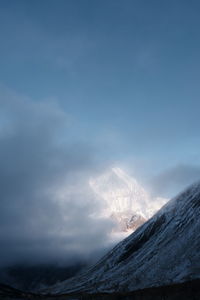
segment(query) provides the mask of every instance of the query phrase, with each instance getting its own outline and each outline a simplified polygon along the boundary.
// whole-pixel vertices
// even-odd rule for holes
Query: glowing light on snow
[[[136,180],[125,173],[121,168],[115,167],[103,174],[96,178],[90,179],[89,184],[93,191],[105,202],[106,206],[104,213],[108,215],[115,213],[133,212],[147,219],[153,215],[160,207],[166,203],[167,199],[160,198],[156,198],[152,199],[148,193],[144,189]]]

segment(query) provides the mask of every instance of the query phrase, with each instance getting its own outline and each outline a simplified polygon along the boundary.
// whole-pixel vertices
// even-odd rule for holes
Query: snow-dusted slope
[[[58,284],[50,289],[51,292],[58,293],[77,291],[83,291],[94,292],[105,291],[109,292],[118,291],[130,291],[149,287],[181,282],[196,278],[200,278],[200,183],[192,186],[165,205],[161,210],[126,239],[121,242],[111,251],[100,260],[97,264],[81,275],[70,280]]]

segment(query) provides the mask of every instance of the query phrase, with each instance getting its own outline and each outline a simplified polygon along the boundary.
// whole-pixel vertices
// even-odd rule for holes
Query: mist
[[[95,218],[94,213],[100,208],[101,204],[88,188],[88,178],[98,171],[98,163],[95,158],[93,146],[88,144],[70,140],[70,125],[68,116],[55,101],[34,101],[4,90],[0,101],[2,118],[0,124],[0,197],[1,201],[0,220],[0,239],[1,243],[0,256],[0,266],[4,266],[19,263],[66,263],[82,258],[86,259],[90,256],[98,254],[105,250],[109,243],[109,234],[113,226],[111,221],[101,218]]]

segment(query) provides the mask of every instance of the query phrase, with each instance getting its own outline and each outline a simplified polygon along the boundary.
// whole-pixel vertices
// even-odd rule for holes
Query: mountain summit
[[[96,178],[90,179],[89,184],[95,194],[103,200],[105,204],[105,209],[103,213],[108,217],[112,218],[114,222],[118,224],[118,231],[132,231],[141,225],[151,217],[166,201],[166,199],[159,198],[153,199],[150,196],[140,184],[136,180],[125,173],[121,168],[115,167],[102,174]]]
[[[112,169],[96,178],[90,180],[90,185],[95,192],[104,199],[107,203],[108,208],[111,213],[117,213],[127,211],[133,211],[143,215],[144,209],[149,199],[149,196],[146,191],[141,187],[137,181],[126,174],[122,169],[118,168],[112,168]]]
[[[50,290],[55,293],[80,291],[95,292],[101,292],[132,291],[149,287],[154,287],[189,281],[195,279],[200,278],[200,183],[192,186],[170,201],[149,220],[127,238],[121,242],[95,265],[81,275],[69,280],[56,285]]]

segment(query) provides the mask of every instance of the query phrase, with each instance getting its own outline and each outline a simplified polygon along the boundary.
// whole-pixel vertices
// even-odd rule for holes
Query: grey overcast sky
[[[87,203],[86,198],[80,187],[85,179],[111,165],[122,167],[148,185],[160,196],[169,196],[171,187],[175,192],[200,177],[200,40],[200,1],[196,0],[130,0],[57,0],[0,0],[0,184],[1,218],[0,237],[4,244],[0,255],[9,261],[13,254],[11,250],[15,249],[16,256],[32,253],[34,241],[46,241],[46,246],[58,240],[62,243],[69,243],[70,237],[63,241],[62,228],[73,228],[73,222],[67,221],[60,206],[54,205],[61,197],[64,181],[69,190],[77,184],[80,188],[69,205],[77,218],[81,209],[83,220],[96,209]],[[93,227],[97,230],[88,236],[92,244],[100,245],[107,229],[112,224],[99,223],[91,224],[83,221],[83,231]],[[82,232],[77,233],[76,241],[82,237]],[[32,238],[29,244],[27,238],[31,232]],[[22,246],[19,241],[25,246],[26,252],[21,251]],[[51,224],[45,213],[48,206],[47,215],[51,217]],[[36,246],[36,251],[42,255]],[[11,252],[9,257],[8,252],[8,247]],[[64,248],[60,247],[62,254]]]

